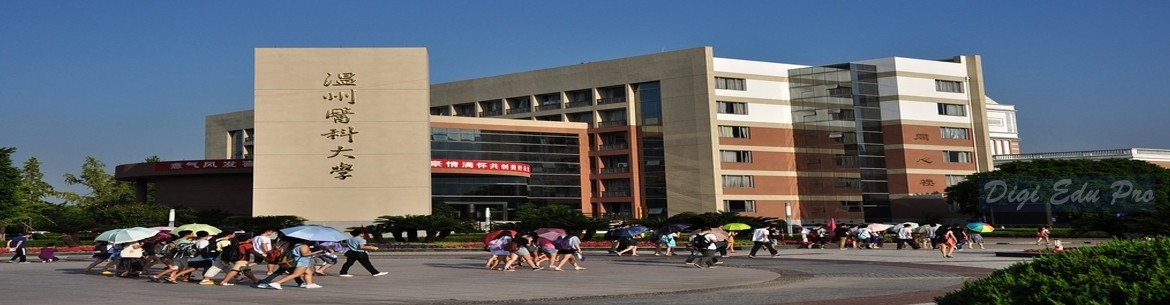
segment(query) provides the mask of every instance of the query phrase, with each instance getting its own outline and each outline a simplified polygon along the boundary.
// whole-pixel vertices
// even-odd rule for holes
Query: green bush
[[[1170,238],[1160,238],[1153,240],[1115,240],[1096,247],[1079,248],[1063,253],[1046,255],[1028,263],[1019,263],[993,273],[987,278],[965,283],[962,289],[934,299],[939,305],[972,304],[1170,304]]]

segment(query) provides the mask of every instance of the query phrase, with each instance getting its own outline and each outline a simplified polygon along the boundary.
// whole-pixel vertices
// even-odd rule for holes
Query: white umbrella
[[[94,241],[109,241],[112,236],[119,231],[125,229],[111,229],[113,230],[108,230],[103,232],[96,237],[95,236]]]
[[[914,222],[905,222],[893,226],[888,230],[895,232],[901,230],[906,224],[910,224],[910,228],[912,232],[919,227],[919,224]]]
[[[885,224],[878,223],[874,223],[867,226],[867,228],[871,230],[873,232],[879,232],[884,231],[890,228],[892,226]]]
[[[120,229],[118,230],[110,236],[108,240],[112,243],[126,243],[138,241],[152,237],[159,233],[159,231],[154,229],[139,227],[132,227],[134,228]]]

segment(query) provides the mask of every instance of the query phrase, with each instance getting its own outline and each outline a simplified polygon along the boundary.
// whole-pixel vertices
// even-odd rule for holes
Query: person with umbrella
[[[531,242],[531,239],[533,234],[525,231],[511,241],[517,245],[516,250],[511,252],[508,257],[505,267],[506,271],[515,271],[514,265],[519,260],[521,260],[533,269],[533,271],[544,269],[535,265],[528,248]]]
[[[373,277],[387,275],[389,272],[381,272],[373,266],[369,259],[368,250],[377,250],[378,248],[367,244],[366,240],[361,237],[362,231],[356,229],[349,231],[352,237],[346,240],[345,243],[348,249],[344,254],[346,261],[342,266],[339,277],[352,277],[353,275],[349,274],[349,269],[356,262],[360,263]]]
[[[314,251],[310,250],[310,246],[307,240],[296,238],[289,236],[293,245],[287,250],[294,260],[293,271],[288,275],[269,283],[267,286],[273,289],[282,290],[282,283],[304,276],[305,284],[300,287],[311,289],[323,287],[313,282],[313,274],[310,268],[312,267],[312,257],[321,254],[323,250]]]
[[[613,236],[618,238],[618,245],[616,255],[621,256],[627,252],[631,252],[633,256],[637,256],[637,241],[648,228],[638,225],[640,226],[629,226],[614,230],[612,234]]]
[[[123,244],[123,249],[120,253],[119,269],[123,272],[119,273],[119,277],[136,277],[140,276],[142,272],[144,251],[143,248],[142,243],[138,241]]]
[[[574,269],[575,270],[585,270],[586,268],[580,266],[578,255],[581,251],[580,247],[581,239],[584,233],[580,231],[577,231],[566,237],[562,237],[555,241],[554,243],[558,249],[558,254],[562,257],[559,263],[552,269],[555,271],[562,271],[563,264],[570,262]]]
[[[511,255],[511,251],[509,251],[504,248],[512,239],[513,231],[509,230],[505,230],[493,236],[495,237],[487,243],[488,252],[492,255],[485,264],[485,267],[490,270],[496,270],[498,265],[501,263],[507,262],[507,257]],[[503,271],[509,266],[504,266],[497,269]]]
[[[674,254],[673,250],[677,245],[678,232],[667,232],[662,234],[658,238],[658,242],[656,246],[656,250],[655,254],[656,256],[664,254],[663,253],[662,249],[665,248],[664,252],[666,256],[673,256]]]

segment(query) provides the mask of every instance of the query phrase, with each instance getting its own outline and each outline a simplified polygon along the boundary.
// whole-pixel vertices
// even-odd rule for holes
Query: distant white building
[[[993,156],[994,165],[998,166],[1007,163],[1018,161],[1025,161],[1045,159],[1113,159],[1120,158],[1146,161],[1166,168],[1170,168],[1170,149],[1129,148],[1129,149],[1090,150],[1082,151],[1050,152],[1021,154],[1006,154]]]

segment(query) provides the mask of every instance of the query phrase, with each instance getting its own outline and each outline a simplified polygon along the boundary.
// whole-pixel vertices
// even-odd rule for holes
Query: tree
[[[503,228],[530,231],[539,228],[561,228],[571,232],[576,231],[584,231],[586,240],[590,239],[599,229],[607,229],[609,222],[603,219],[593,219],[585,216],[579,211],[565,205],[551,204],[543,206],[528,203],[520,206],[516,214],[518,223],[501,225],[496,228]]]
[[[134,203],[135,192],[133,186],[127,182],[115,180],[112,174],[106,172],[104,164],[92,157],[87,157],[80,175],[65,174],[65,182],[69,185],[83,185],[89,188],[91,193],[84,195],[63,191],[62,196],[67,202],[84,206],[111,207],[117,205]]]
[[[995,171],[979,173],[968,176],[966,180],[946,189],[946,199],[957,204],[961,213],[980,219],[987,201],[985,188],[987,182],[995,180],[1020,181],[1032,180],[1049,181],[1060,179],[1085,177],[1108,178],[1125,177],[1139,179],[1153,185],[1151,193],[1153,203],[1120,203],[1115,205],[1108,200],[1092,202],[1060,205],[1054,215],[1067,219],[1076,231],[1103,231],[1114,237],[1122,237],[1127,233],[1164,234],[1168,233],[1163,221],[1170,218],[1170,170],[1144,161],[1123,159],[1113,159],[1095,160],[1079,159],[1075,160],[1037,160],[1025,162],[1015,162],[1002,165]],[[1054,186],[1049,184],[1036,189],[1036,197],[1047,203],[1052,196],[1065,196],[1073,194],[1054,191]],[[1108,198],[1118,189],[1112,189],[1108,182],[1086,182],[1087,190],[1106,190],[1099,195]],[[1070,191],[1080,190],[1080,182],[1066,187]],[[997,213],[1006,210],[1013,211],[1017,206],[1011,205],[1002,209],[996,208]]]
[[[23,204],[19,191],[20,181],[20,176],[19,172],[13,165],[11,157],[16,148],[8,147],[2,147],[0,150],[0,231],[4,230],[9,222],[10,215],[14,215],[19,212]],[[0,235],[0,240],[6,240],[6,236]]]

